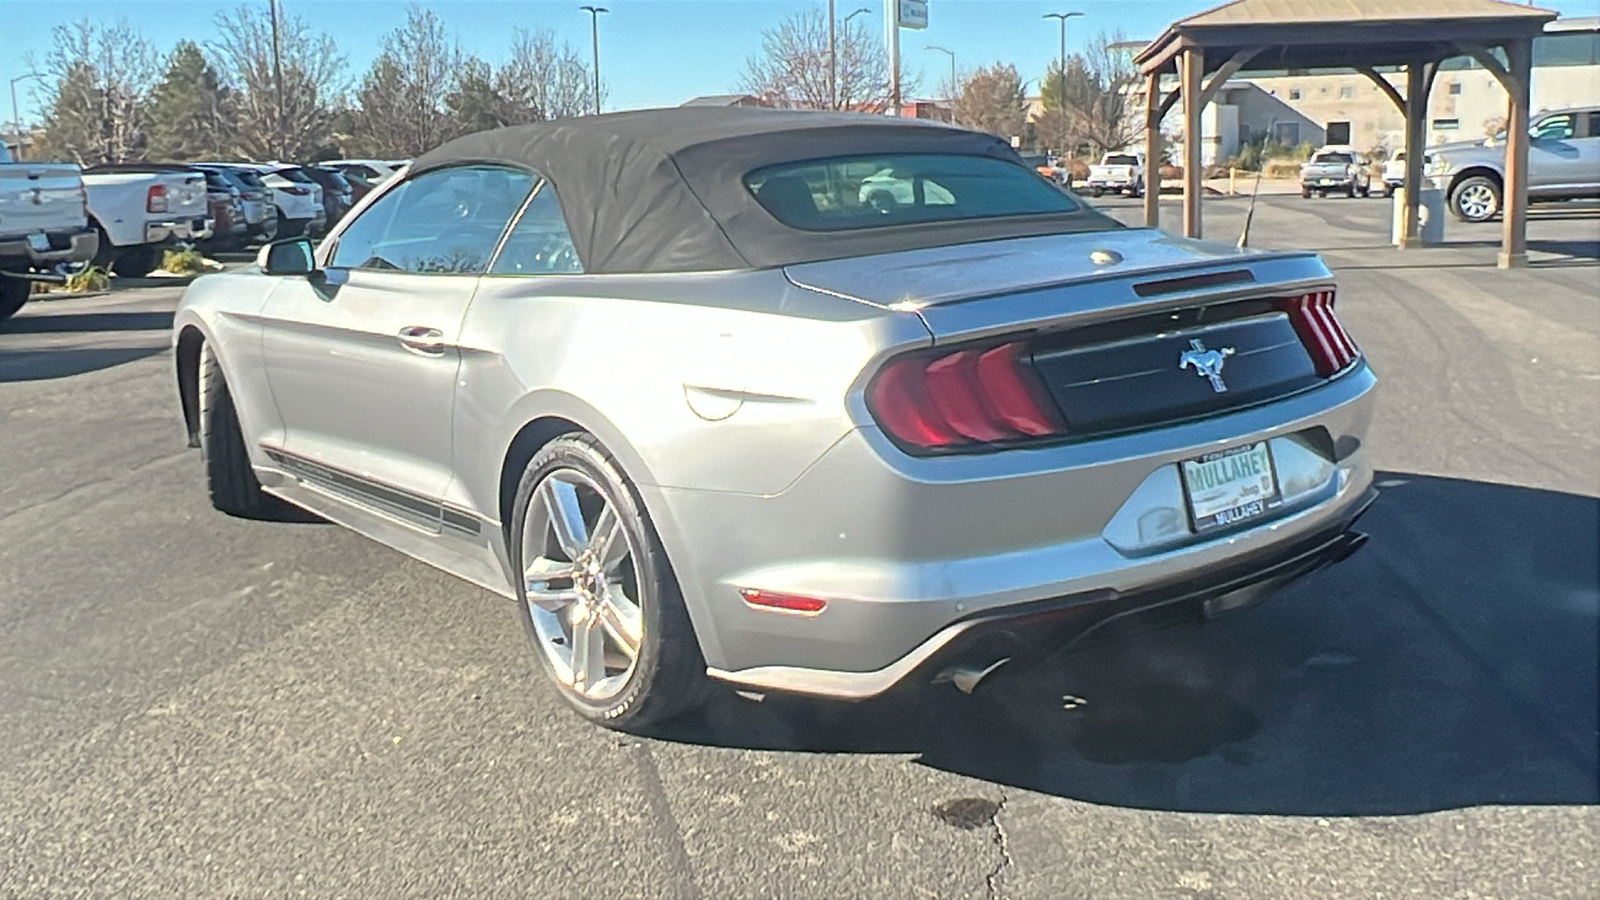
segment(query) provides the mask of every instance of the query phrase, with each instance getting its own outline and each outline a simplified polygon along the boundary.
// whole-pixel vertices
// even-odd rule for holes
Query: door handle
[[[400,330],[397,336],[399,343],[408,350],[423,355],[436,356],[444,354],[446,346],[442,340],[443,332],[438,329],[425,326],[408,326]]]

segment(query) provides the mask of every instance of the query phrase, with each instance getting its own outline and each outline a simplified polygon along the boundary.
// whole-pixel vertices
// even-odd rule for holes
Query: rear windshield
[[[1312,161],[1314,163],[1337,163],[1348,164],[1354,161],[1352,155],[1346,153],[1331,152],[1316,154]]]
[[[304,172],[297,168],[284,168],[277,170],[273,173],[289,181],[309,184],[314,183]]]
[[[1031,169],[1001,159],[943,154],[897,154],[893,155],[840,157],[764,167],[745,175],[745,184],[763,208],[786,226],[809,231],[833,231],[941,221],[1084,212],[1087,208]]]
[[[1103,164],[1108,165],[1134,166],[1138,164],[1138,158],[1132,155],[1111,155],[1106,157]]]
[[[261,189],[265,186],[258,173],[247,170],[228,170],[230,174],[244,184],[255,189]]]

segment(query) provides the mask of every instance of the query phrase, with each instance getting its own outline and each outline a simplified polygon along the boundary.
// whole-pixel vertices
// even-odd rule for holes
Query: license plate
[[[1180,468],[1192,525],[1197,534],[1237,524],[1261,516],[1280,504],[1281,499],[1268,443],[1259,443],[1230,449],[1182,462]]]
[[[33,233],[28,235],[27,239],[29,247],[36,252],[47,252],[51,249],[49,239],[45,233]]]
[[[1321,184],[1325,185],[1329,185],[1333,184],[1336,180],[1329,178],[1321,179]]]

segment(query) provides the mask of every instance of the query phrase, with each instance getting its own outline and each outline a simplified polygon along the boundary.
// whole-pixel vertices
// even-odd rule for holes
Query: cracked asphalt
[[[1371,442],[1385,495],[1365,520],[1368,548],[1261,605],[1213,622],[1133,635],[998,678],[969,699],[945,687],[915,688],[861,707],[723,695],[699,715],[642,738],[583,725],[543,686],[510,603],[325,523],[255,523],[214,514],[204,499],[197,453],[184,449],[164,330],[180,290],[146,285],[101,297],[34,303],[0,333],[0,897],[98,897],[1305,898],[1590,898],[1600,895],[1596,674],[1600,549],[1600,207],[1575,203],[1534,212],[1531,269],[1508,273],[1492,267],[1498,227],[1449,224],[1450,246],[1404,255],[1384,248],[1388,202],[1269,197],[1256,212],[1253,244],[1316,246],[1340,274],[1342,315],[1383,380]],[[1207,205],[1208,235],[1233,240],[1246,202],[1232,197]],[[1111,201],[1111,213],[1131,222],[1135,204]]]

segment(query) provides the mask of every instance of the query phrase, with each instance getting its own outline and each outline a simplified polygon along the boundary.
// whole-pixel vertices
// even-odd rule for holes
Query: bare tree
[[[240,7],[216,17],[219,39],[207,47],[237,100],[235,144],[246,154],[258,159],[289,159],[310,157],[329,142],[336,105],[344,88],[342,77],[345,61],[330,35],[314,31],[298,16],[279,14],[276,61],[270,7],[258,5]],[[281,85],[274,76],[279,68],[282,76]]]
[[[978,69],[960,85],[954,105],[954,121],[965,127],[987,132],[1008,140],[1023,135],[1026,120],[1027,104],[1020,76],[1013,65],[996,63],[991,67]]]
[[[406,23],[385,36],[382,52],[366,76],[356,95],[355,139],[368,153],[413,157],[437,146],[453,136],[456,127],[445,105],[462,72],[463,54],[448,38],[443,24],[433,11],[414,4],[408,8]]]
[[[1123,149],[1138,136],[1138,124],[1129,114],[1129,102],[1139,78],[1123,33],[1119,31],[1109,34],[1101,32],[1087,44],[1083,57],[1085,78],[1080,89],[1074,91],[1072,81],[1068,82],[1068,105],[1077,109],[1086,138],[1101,152]]]
[[[1138,77],[1121,32],[1110,35],[1102,32],[1086,46],[1085,52],[1068,57],[1064,77],[1059,62],[1051,65],[1040,88],[1044,112],[1037,124],[1041,135],[1058,150],[1070,152],[1087,143],[1097,152],[1122,149],[1138,135],[1138,122],[1129,116],[1129,101]]]
[[[43,69],[51,78],[45,89],[45,134],[41,151],[49,155],[69,158],[86,165],[143,159],[148,139],[148,123],[143,106],[160,74],[159,59],[154,47],[124,19],[112,26],[97,26],[87,19],[69,26],[59,26],[53,30],[53,44]]]
[[[838,32],[836,42],[837,71],[836,96],[830,96],[828,26],[826,12],[815,8],[787,16],[777,27],[763,32],[762,52],[749,58],[739,88],[780,108],[833,109],[879,113],[888,107],[891,89],[887,53],[878,40],[869,33],[864,25],[853,23]],[[915,86],[902,83],[902,93],[909,93]]]
[[[538,121],[595,113],[592,91],[592,70],[570,44],[557,45],[553,31],[547,29],[531,32],[519,28],[515,31],[509,61],[497,74],[497,85],[507,99],[527,112],[526,121]],[[602,84],[601,99],[603,104],[606,93]]]

